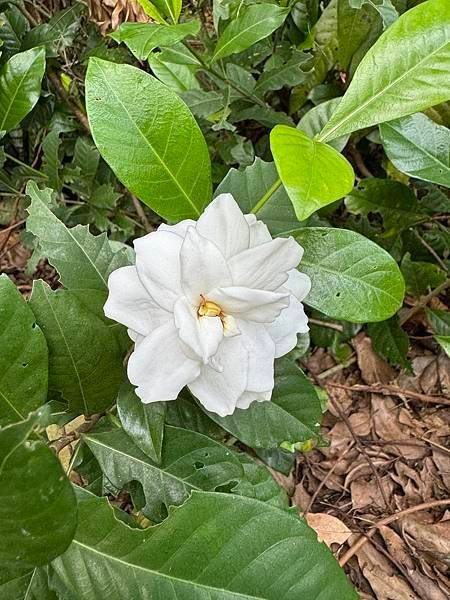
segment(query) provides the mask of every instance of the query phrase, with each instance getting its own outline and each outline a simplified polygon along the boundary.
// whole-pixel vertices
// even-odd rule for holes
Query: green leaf
[[[409,346],[409,340],[408,336],[401,327],[397,315],[387,320],[377,323],[370,323],[368,326],[368,332],[372,342],[374,350],[383,358],[389,362],[392,366],[403,368],[410,372],[412,371],[410,363],[407,357]]]
[[[267,225],[272,235],[280,235],[298,229],[298,222],[293,209],[292,204],[280,180],[274,162],[268,163],[257,157],[252,165],[242,170],[231,168],[214,193],[215,198],[222,193],[231,193],[241,208],[246,213],[255,212],[256,216]]]
[[[49,348],[49,388],[61,393],[64,400],[68,402],[70,409],[87,415],[101,412],[110,406],[114,401],[123,378],[123,354],[115,337],[114,328],[109,326],[100,318],[86,308],[72,292],[65,290],[52,291],[47,284],[40,280],[34,283],[30,305],[36,317],[36,321],[43,331]]]
[[[32,109],[40,98],[41,84],[45,69],[45,49],[41,47],[16,54],[4,65],[0,73],[0,131],[8,131],[14,129]]]
[[[154,49],[163,46],[171,46],[182,40],[186,37],[195,35],[199,32],[200,25],[199,21],[195,20],[175,25],[165,25],[154,23],[138,23],[126,22],[122,23],[118,29],[109,35],[117,42],[124,42],[138,60],[146,60]]]
[[[161,459],[161,455],[163,440],[166,411],[167,402],[153,402],[149,404],[144,404],[136,395],[132,386],[128,383],[124,383],[120,389],[117,401],[117,411],[123,427],[128,436],[133,440],[137,447],[150,457],[154,462],[159,463]]]
[[[204,139],[194,118],[186,106],[175,93],[170,91],[156,79],[139,69],[126,65],[115,64],[96,59],[90,59],[86,81],[87,109],[94,140],[103,157],[125,186],[154,210],[167,219],[176,220],[199,216],[211,197],[211,178],[209,153]]]
[[[224,108],[224,99],[222,94],[216,91],[211,91],[195,90],[195,89],[183,93],[182,98],[192,112],[198,116],[207,118]]]
[[[0,425],[5,425],[21,419],[25,419],[29,412],[35,410],[45,403],[47,399],[48,375],[48,354],[46,341],[42,332],[35,322],[34,315],[26,302],[7,275],[3,274],[0,278],[0,346],[5,350],[0,353]]]
[[[184,93],[190,90],[196,90],[201,88],[195,76],[196,67],[190,65],[166,62],[160,59],[160,53],[152,53],[148,60],[149,65],[154,75],[168,88],[178,94]]]
[[[2,55],[1,54],[2,62],[7,60],[13,55],[17,53],[21,50],[22,40],[24,36],[29,29],[29,24],[26,18],[18,8],[13,3],[5,11],[1,13],[0,18],[1,23],[0,32],[0,40]]]
[[[323,600],[356,600],[357,596],[326,545],[318,543],[316,534],[293,513],[248,498],[227,494],[196,492],[183,506],[171,510],[169,516],[162,524],[145,530],[131,529],[116,518],[106,499],[85,494],[79,504],[80,516],[78,529],[74,540],[66,553],[51,563],[55,573],[52,583],[64,600],[99,600],[107,588],[109,600],[121,600],[125,598],[160,598],[166,600],[279,600],[281,595],[294,598],[319,598]]]
[[[267,402],[253,402],[248,409],[236,409],[232,416],[220,417],[214,413],[207,413],[213,420],[230,433],[249,446],[256,448],[276,448],[286,441],[292,444],[312,439],[317,440],[319,436],[319,429],[322,413],[319,400],[313,385],[297,366],[294,360],[289,356],[276,361],[275,367],[275,384],[271,401]]]
[[[225,57],[242,51],[248,48],[257,42],[265,38],[282,25],[290,11],[290,8],[285,8],[272,4],[254,4],[243,10],[239,16],[231,21],[223,31],[218,40],[212,59],[212,61],[216,61]]]
[[[145,498],[145,505],[141,511],[154,522],[164,519],[170,506],[177,505],[185,501],[193,490],[213,491],[220,486],[226,485],[243,477],[243,469],[236,455],[225,446],[201,434],[192,431],[166,426],[160,465],[154,462],[136,446],[123,430],[119,429],[112,432],[85,435],[84,439],[98,461],[103,472],[112,484],[120,489],[132,481],[138,481],[142,486]]]
[[[435,339],[450,358],[450,314],[447,310],[426,309],[426,313],[432,329],[435,334]]]
[[[429,0],[404,13],[394,24],[385,31],[363,58],[356,71],[354,77],[335,114],[320,134],[320,141],[327,141],[359,129],[417,112],[450,99],[450,80],[447,75],[450,68],[450,3],[446,0]]]
[[[301,130],[310,138],[312,138],[318,134],[330,119],[333,113],[337,108],[342,98],[338,97],[321,103],[311,109],[302,117],[297,125],[297,129]],[[343,150],[347,143],[350,136],[346,134],[345,136],[331,140],[329,145],[339,152]]]
[[[60,173],[62,166],[60,156],[60,145],[61,147],[60,130],[55,129],[48,133],[42,143],[43,157],[43,162],[41,170],[47,177],[46,183],[54,190],[58,192],[61,192],[63,184]]]
[[[246,454],[239,454],[238,457],[244,469],[244,476],[232,490],[234,494],[246,496],[282,508],[287,509],[289,505],[289,501],[286,493],[275,481],[267,468],[257,463]]]
[[[46,567],[25,568],[3,563],[0,575],[0,594],[2,598],[14,600],[59,600],[54,592],[49,589],[47,571]]]
[[[388,157],[398,170],[412,177],[450,187],[450,132],[448,128],[437,124],[422,113],[419,113],[380,125],[380,134],[384,149]]]
[[[302,131],[283,125],[277,125],[270,133],[270,146],[280,178],[293,204],[296,215],[299,221],[304,220],[319,209],[345,196],[353,187],[355,177],[352,167],[348,161],[332,147],[310,138]]]
[[[45,45],[48,57],[56,57],[67,48],[72,45],[80,27],[81,16],[85,9],[83,5],[79,2],[74,2],[71,6],[53,15],[48,22],[45,22],[32,29],[25,37],[23,41],[22,49],[27,49],[42,45]]]
[[[66,550],[73,537],[77,520],[77,505],[71,484],[65,475],[60,462],[54,454],[43,442],[28,439],[43,417],[42,410],[31,414],[28,420],[10,425],[0,430],[0,535],[2,542],[0,549],[0,561],[12,563],[15,567],[44,565]]]
[[[395,234],[424,219],[427,215],[422,211],[412,190],[402,183],[393,180],[385,179],[370,178],[362,180],[355,189],[346,197],[345,202],[348,211],[356,215],[368,216],[375,213],[382,215],[383,223],[387,236]]]
[[[430,290],[435,288],[445,281],[446,277],[445,272],[436,265],[431,263],[419,261],[412,261],[409,253],[405,253],[401,263],[401,270],[405,280],[407,293],[408,293],[418,298],[423,295],[427,294]]]
[[[269,91],[274,90],[279,90],[285,86],[292,87],[299,84],[304,81],[310,67],[310,55],[299,51],[295,51],[292,57],[279,67],[269,69],[264,71],[259,78],[254,91],[256,94],[263,95]]]
[[[361,9],[364,4],[368,4],[376,10],[379,14],[383,22],[383,28],[385,29],[392,25],[398,17],[398,13],[396,9],[393,5],[391,0],[347,0],[352,8]],[[379,2],[381,1],[381,5]]]
[[[52,198],[52,190],[48,189],[40,190],[35,182],[30,181],[27,187],[27,193],[31,199],[31,204],[28,208],[27,230],[37,236],[42,252],[59,273],[61,283],[70,290],[95,290],[106,293],[108,289],[107,280],[110,273],[118,268],[130,264],[127,255],[124,249],[114,253],[106,235],[92,236],[87,226],[79,226],[69,229],[56,216],[50,209]]]
[[[382,321],[392,316],[402,305],[405,287],[402,275],[396,263],[390,254],[376,244],[357,233],[349,230],[319,227],[299,229],[294,236],[305,251],[299,268],[311,278],[312,286],[310,294],[305,298],[305,303],[319,310],[331,318],[359,323]]]

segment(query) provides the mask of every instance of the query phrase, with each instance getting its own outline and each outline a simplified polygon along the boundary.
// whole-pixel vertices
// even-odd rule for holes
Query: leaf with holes
[[[48,376],[48,353],[45,338],[40,328],[36,325],[34,315],[27,303],[8,276],[4,274],[0,276],[0,347],[4,349],[0,354],[0,425],[5,425],[26,418],[30,411],[36,410],[47,401]]]
[[[305,303],[333,318],[358,323],[382,321],[392,316],[401,306],[403,301],[405,286],[401,272],[393,258],[381,247],[357,233],[347,230],[318,227],[300,229],[293,236],[305,250],[300,266],[301,271],[306,273],[311,278],[312,286],[310,294],[305,298]]]
[[[193,490],[213,491],[217,488],[236,481],[244,476],[244,471],[236,455],[225,446],[201,434],[188,430],[166,426],[160,465],[154,462],[136,446],[131,438],[120,428],[112,432],[85,435],[84,439],[99,463],[104,474],[116,488],[121,489],[127,484],[137,480],[142,486],[145,498],[145,504],[142,508],[142,512],[153,521],[160,521],[164,519],[170,506],[178,505],[185,501]]]
[[[86,415],[101,412],[110,406],[115,401],[119,387],[123,378],[123,354],[115,337],[114,328],[107,325],[104,321],[88,310],[72,292],[65,290],[53,291],[43,280],[34,283],[30,305],[36,319],[46,338],[49,350],[49,388],[60,393],[63,399],[69,403],[69,409]]]
[[[170,91],[155,78],[132,66],[112,63],[97,59],[90,59],[86,80],[86,101],[88,114],[94,140],[101,154],[123,184],[160,215],[172,221],[198,217],[211,198],[211,177],[209,153],[203,136],[193,116],[175,92]]]

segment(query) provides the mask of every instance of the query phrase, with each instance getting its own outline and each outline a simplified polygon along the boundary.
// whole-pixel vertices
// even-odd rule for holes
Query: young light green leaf
[[[197,218],[211,197],[211,178],[209,153],[204,139],[194,118],[186,106],[175,93],[170,91],[155,78],[132,66],[115,64],[96,59],[90,59],[86,82],[87,109],[95,143],[103,157],[124,184],[154,210],[167,219],[174,220]]]
[[[42,441],[36,441],[28,438],[41,419],[43,413],[39,411],[31,414],[28,420],[12,424],[0,430],[0,535],[2,542],[0,546],[0,561],[14,564],[17,567],[28,567],[44,565],[65,551],[74,536],[77,519],[77,506],[72,486],[67,478],[57,457]]]
[[[100,412],[109,407],[114,401],[123,378],[123,354],[115,337],[114,328],[107,325],[103,320],[88,309],[72,292],[65,290],[54,291],[40,279],[34,285],[30,304],[36,319],[46,338],[49,350],[49,388],[60,393],[63,399],[68,402],[70,410],[87,415]]]
[[[14,129],[32,109],[40,98],[41,84],[45,69],[45,50],[42,46],[15,55],[3,66],[0,75],[0,132]]]
[[[409,337],[401,327],[397,315],[387,320],[377,323],[368,323],[368,332],[371,339],[374,350],[382,357],[395,367],[399,367],[411,371],[411,365],[407,357],[409,346]]]
[[[412,177],[450,187],[450,132],[448,128],[437,124],[422,113],[419,113],[385,123],[380,125],[380,134],[384,149],[388,157],[398,170]]]
[[[133,440],[120,429],[110,432],[85,435],[84,439],[98,461],[103,472],[111,483],[121,490],[128,482],[139,481],[143,488],[145,504],[141,511],[154,522],[164,519],[170,506],[178,505],[185,501],[193,490],[213,491],[218,487],[244,477],[243,469],[236,455],[225,446],[201,434],[189,430],[166,426],[161,460],[160,464],[155,463],[134,444]]]
[[[125,431],[134,442],[138,448],[151,458],[154,462],[159,463],[161,459],[161,454],[163,439],[167,402],[153,402],[145,405],[136,395],[132,386],[128,383],[124,383],[120,389],[117,401],[117,411],[123,427]]]
[[[4,274],[0,276],[0,347],[4,349],[0,354],[0,425],[5,425],[26,418],[29,412],[35,410],[45,403],[47,399],[48,377],[48,354],[46,341],[40,328],[36,325],[34,315],[24,299],[8,276]]]
[[[242,170],[231,168],[223,180],[216,189],[214,194],[215,198],[222,193],[231,193],[241,208],[246,213],[253,213],[267,225],[272,235],[281,235],[298,228],[298,222],[293,209],[292,204],[279,178],[274,162],[265,162],[257,156],[253,164]]]
[[[353,187],[355,177],[352,167],[348,161],[332,147],[310,138],[302,131],[283,125],[277,125],[270,133],[270,146],[280,178],[292,202],[298,220],[302,221],[321,208],[345,196]]]
[[[122,23],[118,29],[109,35],[117,42],[124,42],[138,60],[146,60],[155,48],[165,46],[171,46],[182,40],[186,37],[198,33],[200,25],[199,21],[195,20],[175,25],[164,25],[156,23],[138,23],[126,22]]]
[[[409,187],[397,181],[386,179],[369,178],[361,181],[355,189],[346,197],[345,202],[348,211],[356,215],[368,216],[376,213],[382,216],[386,235],[392,235],[425,218],[426,215],[420,207],[414,194]]]
[[[301,130],[310,138],[312,138],[318,134],[328,122],[340,103],[341,98],[339,97],[321,103],[314,107],[304,114],[297,125],[297,129]],[[350,136],[349,134],[339,138],[331,140],[329,145],[339,152],[343,150],[347,143]]]
[[[402,306],[405,284],[399,268],[390,254],[376,244],[357,233],[349,230],[318,227],[301,229],[293,234],[295,238],[303,247],[305,251],[299,268],[311,278],[312,286],[310,293],[304,302],[332,318],[358,323],[382,321],[392,316]]]
[[[54,576],[51,581],[60,596],[68,600],[98,600],[107,588],[109,600],[122,600],[126,598],[158,598],[166,600],[278,600],[284,590],[293,598],[319,598],[323,600],[357,600],[357,596],[328,548],[318,542],[316,534],[294,513],[251,499],[231,494],[196,492],[180,507],[171,510],[167,519],[159,525],[145,530],[132,529],[117,519],[107,501],[84,492],[79,501],[79,525],[74,540],[66,553],[53,562]]]
[[[290,8],[285,8],[272,4],[253,4],[241,12],[239,16],[231,21],[219,38],[213,55],[212,60],[216,61],[225,57],[242,51],[268,36],[279,27],[280,27],[290,12]]]
[[[410,253],[406,253],[401,262],[401,270],[405,280],[406,286],[406,291],[415,297],[419,297],[426,294],[444,282],[446,278],[445,272],[437,265],[432,263],[421,261],[412,261]]]
[[[108,292],[107,280],[110,273],[114,270],[129,263],[128,256],[124,250],[113,252],[106,235],[93,236],[89,231],[88,227],[79,225],[73,228],[67,228],[50,209],[52,197],[52,190],[48,189],[40,190],[35,182],[30,181],[27,187],[27,193],[31,199],[31,203],[27,210],[29,214],[27,221],[27,230],[34,234],[38,239],[40,247],[43,253],[57,270],[62,284],[70,290],[96,290],[102,292]]]
[[[312,384],[309,380],[297,366],[294,360],[288,356],[277,361],[275,367],[275,386],[270,402],[253,402],[248,409],[236,409],[232,416],[220,417],[214,413],[207,413],[216,423],[246,444],[255,448],[277,448],[284,442],[288,442],[293,445],[299,442],[310,440],[317,441],[319,437],[319,429],[322,413],[319,399]]]
[[[360,62],[353,79],[336,112],[320,134],[320,141],[327,141],[359,129],[408,115],[450,99],[450,80],[447,74],[450,68],[450,3],[446,0],[429,0],[404,13],[394,24],[385,31]]]

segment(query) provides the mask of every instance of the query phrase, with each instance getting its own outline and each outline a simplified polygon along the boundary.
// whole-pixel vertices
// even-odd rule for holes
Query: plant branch
[[[427,295],[423,297],[400,319],[400,324],[401,326],[409,320],[418,312],[427,305],[432,298],[437,296],[450,287],[450,278],[434,289]]]
[[[374,393],[378,393],[384,395],[388,395],[405,396],[414,399],[429,403],[450,405],[450,400],[445,398],[444,396],[436,396],[424,394],[401,388],[392,385],[382,384],[369,385],[357,384],[351,386],[337,383],[331,382],[327,384],[329,386],[359,393],[369,392]]]
[[[51,80],[55,88],[58,95],[63,101],[67,103],[71,111],[78,120],[82,126],[90,136],[91,132],[87,116],[71,99],[69,94],[65,89],[56,73],[50,71],[48,74],[49,79]]]

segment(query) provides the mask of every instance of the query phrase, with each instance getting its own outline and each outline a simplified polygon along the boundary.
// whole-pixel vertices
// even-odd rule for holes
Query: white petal
[[[182,295],[180,279],[180,252],[183,240],[179,235],[168,231],[156,231],[135,240],[134,244],[136,252],[136,266],[139,278],[152,297],[159,305],[167,310],[172,311],[175,302]]]
[[[215,368],[208,365],[202,366],[201,373],[197,379],[189,384],[189,388],[193,394],[207,410],[215,413],[223,417],[231,414],[235,411],[236,402],[246,389],[248,364],[248,352],[239,335],[234,337],[224,338],[214,359]]]
[[[206,296],[209,291],[221,285],[231,285],[231,276],[224,257],[220,250],[214,243],[202,236],[192,226],[188,231],[182,245],[180,254],[181,270],[181,279],[184,295],[193,303],[198,305],[201,299],[201,295]]]
[[[182,343],[178,336],[178,331],[173,322],[168,322],[154,331],[135,347],[135,351],[131,354],[128,364],[128,376],[131,383],[137,387],[136,393],[144,403],[176,399],[182,388],[197,377],[200,372],[200,362],[187,357],[183,350]]]
[[[272,393],[272,389],[264,392],[259,393],[255,392],[245,391],[237,401],[236,408],[245,409],[249,408],[249,407],[254,401],[259,402],[270,401]]]
[[[133,330],[129,328],[127,330],[128,335],[133,342],[134,342],[136,347],[145,339],[145,336],[140,334]]]
[[[249,246],[250,248],[272,240],[272,237],[267,227],[263,222],[258,220],[254,214],[248,214],[243,216],[245,216],[246,220],[250,227],[250,241]]]
[[[280,315],[281,311],[289,305],[289,292],[280,293],[242,287],[223,287],[210,291],[207,298],[218,304],[222,309],[224,313],[247,320],[262,323],[268,323],[272,322]]]
[[[294,348],[297,342],[297,333],[305,333],[309,331],[308,320],[302,304],[291,294],[289,307],[283,311],[275,322],[267,326],[268,331],[275,343],[275,357],[277,358],[284,355]]]
[[[238,253],[248,248],[249,246],[250,233],[248,224],[241,210],[231,194],[220,194],[208,205],[198,221],[196,229],[203,236],[216,244],[226,258]]]
[[[150,296],[138,277],[136,266],[126,266],[113,271],[108,280],[109,295],[104,307],[104,313],[108,317],[143,335],[148,335],[151,331],[167,321],[171,317],[170,313],[162,309]]]
[[[220,317],[199,317],[197,313],[198,307],[189,302],[184,296],[175,303],[174,312],[175,324],[178,329],[181,340],[190,347],[199,358],[206,364],[211,356],[215,354],[223,337],[223,327]]]
[[[273,389],[274,385],[274,370],[275,344],[265,325],[238,320],[237,322],[242,335],[242,340],[247,349],[249,354],[248,371],[246,390],[258,393]]]
[[[311,287],[311,281],[308,275],[300,272],[296,269],[292,269],[288,274],[288,281],[286,282],[284,287],[290,290],[291,293],[300,301],[301,301],[307,296],[310,291]]]
[[[287,272],[299,264],[304,250],[294,239],[290,238],[278,238],[242,252],[230,258],[228,263],[233,279],[233,285],[264,289],[274,291],[286,282],[288,278]]]
[[[163,223],[158,227],[158,231],[168,231],[176,234],[180,236],[184,239],[185,236],[189,227],[196,226],[196,221],[189,219],[185,219],[173,225],[170,225]]]

